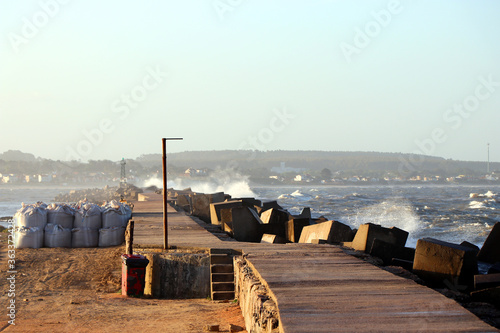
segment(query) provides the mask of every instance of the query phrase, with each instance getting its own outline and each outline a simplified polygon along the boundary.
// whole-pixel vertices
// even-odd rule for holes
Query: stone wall
[[[277,306],[268,293],[266,288],[255,275],[250,267],[247,265],[246,260],[240,257],[234,257],[235,285],[235,295],[239,302],[240,307],[245,321],[246,329],[249,333],[275,333],[280,332],[279,325],[279,316]]]

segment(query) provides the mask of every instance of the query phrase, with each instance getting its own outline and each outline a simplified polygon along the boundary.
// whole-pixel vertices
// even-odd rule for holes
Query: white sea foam
[[[354,215],[346,219],[348,223],[355,227],[359,227],[359,225],[367,223],[372,223],[381,225],[385,227],[392,227],[394,226],[409,232],[410,234],[419,232],[423,229],[423,224],[415,211],[414,207],[405,199],[390,199],[380,203],[362,208]]]

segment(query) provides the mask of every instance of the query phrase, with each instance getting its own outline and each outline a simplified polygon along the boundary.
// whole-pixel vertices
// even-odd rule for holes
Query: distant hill
[[[0,155],[0,160],[9,161],[33,162],[37,161],[37,158],[32,154],[28,153],[24,153],[20,151],[16,150],[8,150]]]
[[[459,161],[430,156],[410,154],[371,152],[307,151],[287,151],[283,150],[271,151],[246,151],[227,150],[217,151],[194,151],[168,154],[168,163],[180,167],[209,168],[214,169],[218,168],[235,167],[242,169],[251,169],[264,168],[269,170],[273,167],[279,167],[282,162],[288,167],[317,171],[327,168],[334,172],[340,171],[370,173],[392,172],[397,173],[403,172],[427,173],[436,175],[481,174],[486,173],[486,162]],[[161,159],[161,154],[150,154],[137,159],[140,164],[158,163]],[[490,170],[500,170],[500,163],[490,163]]]

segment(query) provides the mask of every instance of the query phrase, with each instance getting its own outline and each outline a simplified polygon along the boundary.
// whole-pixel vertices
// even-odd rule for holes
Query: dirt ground
[[[0,332],[176,332],[204,332],[205,325],[220,325],[220,332],[230,332],[230,324],[238,331],[244,332],[244,323],[239,306],[234,303],[219,303],[204,299],[172,300],[128,297],[120,295],[121,281],[121,265],[120,256],[125,249],[121,246],[111,248],[67,249],[63,248],[17,249],[15,253],[16,268],[15,285],[15,325],[9,325],[6,306],[1,307],[5,313],[0,316]],[[1,252],[1,305],[10,305],[6,244],[7,233],[3,232],[0,236]]]

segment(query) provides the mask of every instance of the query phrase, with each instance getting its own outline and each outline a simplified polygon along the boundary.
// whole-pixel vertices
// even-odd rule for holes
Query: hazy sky
[[[0,152],[15,149],[52,159],[117,159],[161,152],[161,137],[183,137],[184,141],[168,142],[168,151],[239,149],[413,152],[464,160],[485,160],[489,141],[491,161],[500,161],[500,1],[360,1],[228,0],[168,1],[23,0],[0,2],[1,55],[0,70]]]

